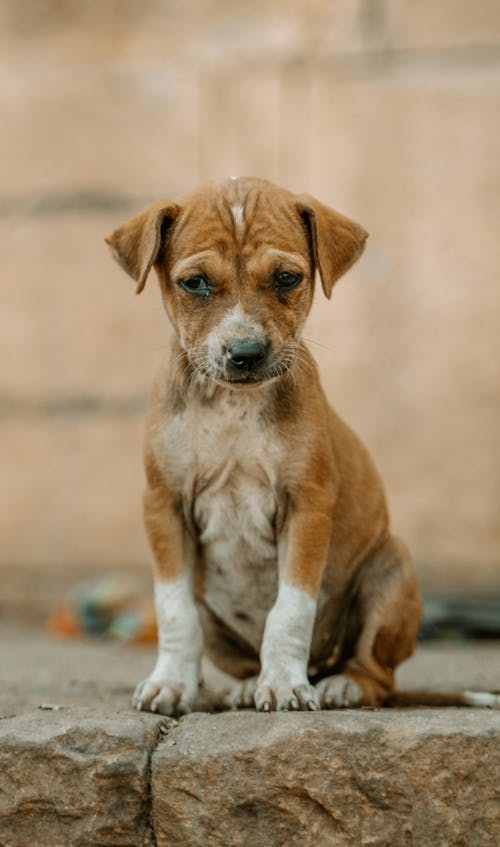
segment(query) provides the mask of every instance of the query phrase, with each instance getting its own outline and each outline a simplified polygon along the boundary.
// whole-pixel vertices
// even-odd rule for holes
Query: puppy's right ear
[[[149,272],[157,259],[168,227],[175,219],[180,211],[180,207],[170,201],[158,201],[113,231],[105,240],[110,247],[113,256],[120,266],[138,283],[136,293],[139,294],[144,288]]]

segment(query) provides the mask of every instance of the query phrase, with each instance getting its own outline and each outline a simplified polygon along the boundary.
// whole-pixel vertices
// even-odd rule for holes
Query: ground
[[[251,711],[216,715],[197,713],[177,721],[131,710],[130,695],[136,681],[150,671],[155,651],[101,640],[56,640],[35,630],[9,628],[2,633],[0,652],[3,685],[0,694],[0,847],[24,847],[34,841],[56,847],[113,845],[252,846],[257,844],[325,847],[347,845],[494,847],[499,844],[498,787],[500,711],[472,709],[347,710],[336,712],[261,715]],[[494,643],[425,645],[401,668],[398,683],[401,688],[500,688],[500,651]]]

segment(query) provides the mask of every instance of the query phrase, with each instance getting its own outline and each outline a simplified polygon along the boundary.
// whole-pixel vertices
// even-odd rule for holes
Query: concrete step
[[[496,847],[500,842],[498,806],[500,711],[471,709],[397,709],[261,715],[250,711],[216,715],[196,713],[177,721],[135,712],[129,707],[130,688],[151,666],[153,652],[100,641],[59,643],[36,633],[9,632],[1,639],[0,660],[3,681],[0,708],[0,847],[27,847],[32,844],[56,847],[122,847],[142,845],[193,847],[197,845],[295,847],[338,845]],[[421,650],[402,670],[399,684],[412,688],[499,687],[500,651],[493,645],[467,646],[433,645]]]

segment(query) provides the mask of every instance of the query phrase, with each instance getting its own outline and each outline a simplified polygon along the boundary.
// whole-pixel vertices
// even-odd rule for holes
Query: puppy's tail
[[[424,706],[437,707],[459,707],[500,708],[500,693],[496,692],[474,691],[451,692],[409,691],[401,691],[395,690],[384,704],[390,707]]]

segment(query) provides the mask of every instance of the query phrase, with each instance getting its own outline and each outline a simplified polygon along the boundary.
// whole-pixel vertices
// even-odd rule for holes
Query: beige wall
[[[331,400],[369,444],[386,481],[395,527],[410,541],[424,587],[500,587],[500,330],[500,5],[490,0],[344,2],[179,2],[5,0],[0,11],[0,186],[1,350],[0,429],[2,484],[0,493],[1,567],[39,582],[42,574],[61,572],[69,582],[75,573],[114,568],[147,568],[148,558],[140,517],[142,418],[151,374],[169,334],[154,284],[137,300],[132,286],[109,258],[101,239],[113,226],[154,197],[173,196],[205,179],[233,173],[254,173],[312,193],[360,220],[372,233],[365,258],[336,289],[329,305],[318,296],[307,332]]]

